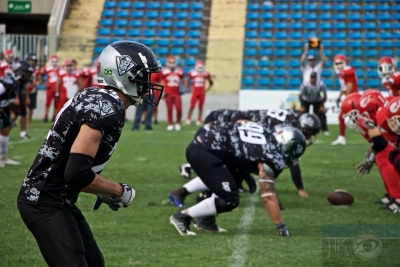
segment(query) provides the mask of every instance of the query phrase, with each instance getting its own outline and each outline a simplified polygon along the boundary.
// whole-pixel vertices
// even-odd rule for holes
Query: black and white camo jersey
[[[71,148],[79,132],[82,123],[86,123],[92,127],[100,130],[103,136],[96,155],[93,161],[92,170],[96,173],[100,173],[103,169],[113,153],[121,134],[125,121],[125,109],[123,103],[115,91],[93,87],[79,92],[65,104],[58,114],[44,142],[26,176],[18,196],[18,200],[25,203],[35,205],[68,207],[75,202],[80,192],[67,185],[65,181],[64,174]]]
[[[240,119],[253,121],[256,122],[262,122],[269,125],[274,126],[281,124],[289,125],[299,129],[300,125],[299,119],[302,114],[299,110],[291,109],[269,109],[265,110],[253,110],[239,111],[232,117],[232,121],[236,121]]]
[[[274,172],[276,178],[281,172],[285,165],[285,157],[281,146],[277,141],[274,135],[275,131],[274,128],[263,123],[247,122],[234,123],[232,122],[220,122],[216,121],[204,126],[206,131],[199,133],[198,137],[204,147],[220,157],[229,169],[240,169],[241,172],[258,174],[258,163],[262,162],[269,166]]]
[[[4,108],[8,106],[9,104],[13,103],[14,99],[18,96],[20,89],[18,82],[15,77],[11,74],[7,74],[1,78],[0,79],[0,108]]]
[[[235,114],[239,112],[239,110],[223,109],[218,109],[220,110],[215,110],[211,112],[210,113],[206,118],[204,122],[205,124],[209,123],[213,121],[226,122],[231,122],[233,116],[234,118]]]

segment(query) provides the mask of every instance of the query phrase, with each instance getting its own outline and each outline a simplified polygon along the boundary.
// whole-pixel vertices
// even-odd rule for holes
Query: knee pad
[[[232,194],[226,194],[225,196],[221,197],[215,198],[215,204],[217,212],[218,213],[228,212],[233,210],[234,209],[238,206],[239,206],[240,198],[238,194],[230,193]]]

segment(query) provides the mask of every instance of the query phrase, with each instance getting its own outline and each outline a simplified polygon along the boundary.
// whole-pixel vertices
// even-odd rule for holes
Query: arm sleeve
[[[303,183],[302,180],[301,170],[298,163],[294,164],[290,164],[290,169],[292,180],[295,185],[297,189],[297,190],[304,189]]]

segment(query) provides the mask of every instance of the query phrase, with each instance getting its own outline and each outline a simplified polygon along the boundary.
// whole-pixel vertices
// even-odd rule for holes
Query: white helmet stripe
[[[142,62],[146,68],[148,68],[147,59],[147,58],[140,53],[138,53],[139,56]]]

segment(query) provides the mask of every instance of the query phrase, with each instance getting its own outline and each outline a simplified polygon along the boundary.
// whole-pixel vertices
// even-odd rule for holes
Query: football
[[[350,205],[354,202],[354,198],[350,193],[345,190],[341,189],[337,189],[332,192],[328,194],[327,199],[332,205]]]
[[[316,37],[311,37],[313,38],[309,38],[308,43],[309,43],[309,47],[311,48],[315,48],[314,49],[320,48],[321,42],[321,40]]]

